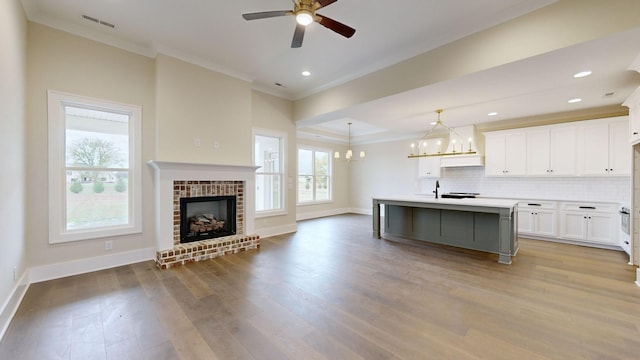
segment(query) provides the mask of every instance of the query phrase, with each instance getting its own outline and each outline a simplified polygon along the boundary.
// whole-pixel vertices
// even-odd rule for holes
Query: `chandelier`
[[[468,137],[466,150],[463,138],[453,129],[445,125],[441,122],[440,115],[443,111],[442,109],[437,109],[436,112],[438,116],[437,120],[424,136],[417,142],[417,149],[415,143],[411,143],[411,152],[408,158],[414,158],[434,156],[460,155],[477,154],[472,145],[473,139]],[[443,128],[449,132],[450,142],[449,146],[452,150],[448,152],[443,152],[441,148],[442,143],[438,139],[437,146],[437,151],[430,153],[427,146],[428,137],[438,127]]]
[[[348,121],[348,149],[345,154],[345,159],[350,162],[353,156],[353,152],[351,148],[351,127],[352,123]],[[340,159],[341,157],[340,152],[336,151],[334,153],[334,158],[336,159]],[[365,152],[360,150],[359,154],[359,158],[363,159],[364,157],[365,159]]]

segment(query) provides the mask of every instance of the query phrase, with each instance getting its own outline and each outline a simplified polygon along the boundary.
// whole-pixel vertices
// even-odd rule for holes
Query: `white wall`
[[[358,212],[371,213],[372,207],[372,197],[382,195],[389,195],[414,194],[420,191],[417,175],[417,159],[410,159],[406,157],[410,154],[409,141],[396,141],[392,142],[370,144],[354,147],[354,154],[361,149],[366,151],[366,160],[357,164],[352,169],[350,182],[351,196],[351,208]]]
[[[3,174],[0,178],[0,246],[1,251],[0,262],[0,338],[19,297],[16,293],[20,291],[18,282],[26,268],[26,254],[25,221],[26,214],[25,199],[25,154],[26,140],[25,136],[26,104],[25,92],[27,63],[26,59],[27,31],[26,19],[19,0],[6,0],[0,2],[0,42],[2,49],[0,56],[0,114],[0,162]],[[14,280],[14,268],[17,276]]]

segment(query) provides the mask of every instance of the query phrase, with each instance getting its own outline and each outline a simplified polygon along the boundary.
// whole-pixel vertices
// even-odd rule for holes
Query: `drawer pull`
[[[580,209],[589,209],[594,210],[597,208],[593,206],[579,206]]]
[[[542,206],[541,204],[535,203],[529,203],[526,205],[531,206]]]

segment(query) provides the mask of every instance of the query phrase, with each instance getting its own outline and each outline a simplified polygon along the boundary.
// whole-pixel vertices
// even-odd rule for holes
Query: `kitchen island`
[[[517,234],[517,201],[512,200],[479,198],[451,199],[436,198],[426,195],[401,195],[393,196],[377,197],[373,199],[373,236],[381,239],[380,205],[385,205],[384,228],[384,235],[395,236],[499,254],[498,262],[504,264],[511,264],[511,256],[515,255],[518,249]]]

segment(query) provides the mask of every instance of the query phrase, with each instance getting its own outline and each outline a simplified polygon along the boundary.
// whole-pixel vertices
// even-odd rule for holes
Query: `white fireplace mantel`
[[[157,161],[152,160],[147,163],[155,170],[155,198],[156,204],[155,209],[156,251],[173,249],[173,184],[174,180],[217,181],[244,181],[245,185],[244,227],[245,235],[254,233],[255,203],[255,171],[260,167],[254,166],[210,164],[195,163]]]

